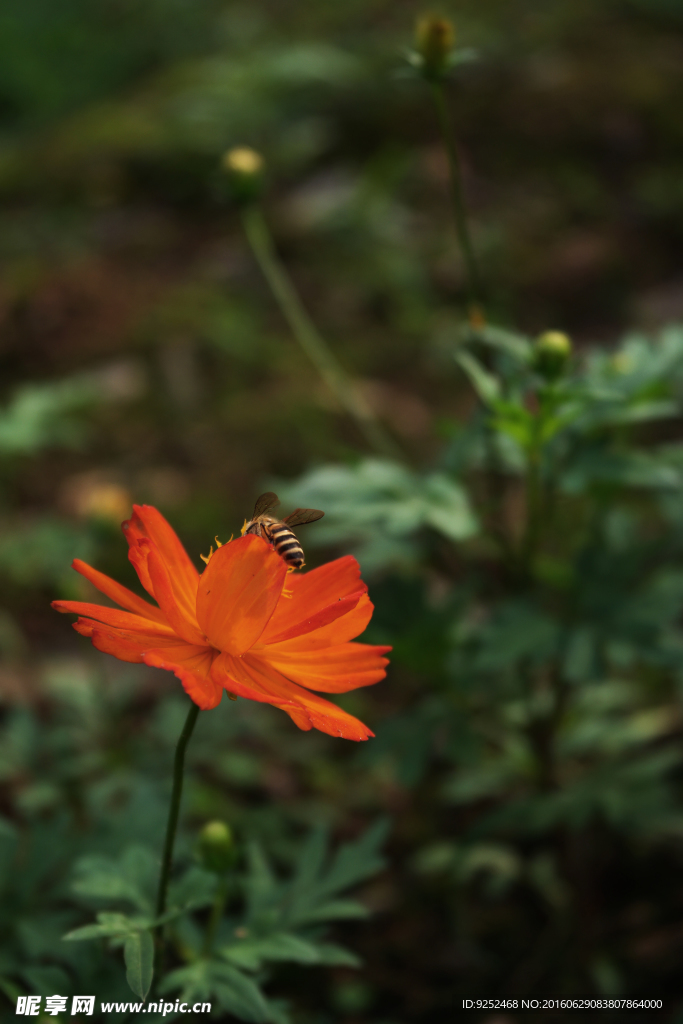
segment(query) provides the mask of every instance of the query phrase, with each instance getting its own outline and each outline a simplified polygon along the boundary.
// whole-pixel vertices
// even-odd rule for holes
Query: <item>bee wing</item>
[[[325,513],[322,510],[297,508],[294,512],[282,520],[288,527],[292,527],[299,526],[314,522],[323,517]]]
[[[255,519],[269,512],[280,504],[278,497],[274,492],[266,492],[257,498],[254,508],[253,517]]]

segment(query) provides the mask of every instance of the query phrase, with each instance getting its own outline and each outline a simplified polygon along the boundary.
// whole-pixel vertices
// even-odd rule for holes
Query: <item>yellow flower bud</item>
[[[225,153],[221,161],[223,170],[227,173],[231,196],[237,203],[246,203],[251,202],[258,198],[262,190],[265,165],[263,157],[256,151],[248,147],[235,147]]]
[[[426,78],[437,80],[445,76],[448,70],[455,43],[455,31],[452,22],[447,19],[431,15],[426,15],[418,19],[415,36],[415,49],[421,60],[421,65],[420,69]]]
[[[203,867],[207,870],[220,875],[224,874],[233,867],[237,856],[237,852],[231,830],[226,823],[216,820],[206,824],[200,832],[198,846],[198,854]]]
[[[264,164],[262,156],[254,150],[248,147],[235,147],[225,153],[223,157],[223,166],[226,171],[246,175],[251,175],[259,173],[263,170]]]
[[[572,354],[572,345],[568,335],[558,331],[546,331],[537,338],[534,346],[533,367],[539,374],[549,381],[557,380],[563,373]]]

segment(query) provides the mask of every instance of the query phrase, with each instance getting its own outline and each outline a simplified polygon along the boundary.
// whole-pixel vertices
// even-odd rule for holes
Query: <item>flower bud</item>
[[[231,196],[237,203],[247,203],[256,200],[262,191],[264,170],[265,166],[263,158],[258,152],[248,147],[236,147],[226,152],[222,159],[222,168],[227,174]]]
[[[535,342],[532,363],[533,369],[549,382],[559,379],[564,372],[572,353],[572,345],[568,335],[558,331],[547,331],[540,335]]]
[[[417,23],[415,37],[415,44],[416,54],[420,60],[420,70],[426,79],[433,80],[443,79],[451,66],[451,60],[455,43],[455,33],[453,23],[447,19],[431,15],[427,15],[420,18]]]
[[[219,875],[224,874],[233,867],[237,857],[237,852],[231,830],[225,822],[215,820],[208,823],[203,827],[199,835],[198,852],[200,861],[205,869]]]

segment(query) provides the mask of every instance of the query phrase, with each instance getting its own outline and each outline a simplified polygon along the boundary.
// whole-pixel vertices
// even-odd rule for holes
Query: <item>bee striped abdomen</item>
[[[268,526],[267,531],[268,538],[272,544],[277,554],[281,556],[288,565],[294,568],[300,568],[304,563],[304,552],[294,534],[289,528],[282,524],[278,524],[273,526]]]

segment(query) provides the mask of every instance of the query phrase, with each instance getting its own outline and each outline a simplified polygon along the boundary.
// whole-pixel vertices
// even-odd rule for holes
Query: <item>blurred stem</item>
[[[207,957],[211,954],[216,935],[217,930],[225,908],[228,890],[228,885],[226,879],[221,879],[219,883],[209,919],[207,925],[202,951],[202,956]]]
[[[165,913],[168,887],[183,786],[184,764],[186,749],[196,723],[200,709],[196,704],[192,703],[176,747],[173,774],[173,784],[166,831],[156,908],[156,916],[160,917]],[[157,940],[161,942],[162,937],[163,925],[159,925],[156,929]]]
[[[497,545],[508,569],[515,570],[515,552],[514,545],[509,538],[505,523],[505,518],[503,506],[505,491],[505,479],[501,467],[495,440],[495,432],[488,423],[485,427],[485,469],[484,476],[485,498],[487,509],[488,532],[492,539]]]
[[[520,551],[520,564],[523,575],[527,577],[531,575],[535,555],[540,533],[542,496],[540,469],[540,447],[535,437],[528,455],[526,482],[526,523]]]
[[[391,458],[401,458],[401,451],[379,421],[354,380],[347,374],[310,318],[284,266],[277,255],[270,230],[260,208],[254,205],[243,208],[242,215],[246,235],[256,259],[289,326],[299,345],[341,405],[355,420],[370,446],[378,453]]]
[[[475,328],[483,326],[484,320],[483,297],[483,286],[469,230],[462,181],[461,164],[456,140],[448,110],[444,85],[441,80],[430,81],[431,90],[440,130],[448,158],[451,196],[456,232],[466,268],[469,295],[468,314],[471,326]]]

